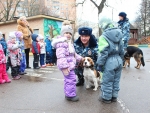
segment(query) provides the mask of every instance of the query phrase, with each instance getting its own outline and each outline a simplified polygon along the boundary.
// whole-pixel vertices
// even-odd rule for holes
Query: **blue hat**
[[[120,12],[119,15],[120,16],[124,18],[126,18],[127,14],[124,12]]]
[[[88,36],[92,35],[92,28],[86,27],[82,27],[78,29],[78,33],[81,35],[90,35]]]

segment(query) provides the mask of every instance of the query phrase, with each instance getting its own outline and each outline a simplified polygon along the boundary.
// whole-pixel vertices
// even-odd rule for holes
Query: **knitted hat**
[[[106,30],[107,29],[115,27],[114,22],[109,18],[104,17],[100,19],[99,24],[100,27],[102,31]]]
[[[82,27],[78,29],[78,33],[81,35],[89,35],[89,37],[92,33],[92,28],[88,27]]]
[[[40,34],[38,34],[38,39],[41,40],[45,38]]]
[[[69,21],[64,21],[61,29],[61,36],[65,35],[63,34],[67,32],[68,32],[72,34],[73,36],[73,30],[71,26]]]
[[[19,38],[24,34],[20,31],[16,31],[15,34],[17,38]]]
[[[10,32],[9,35],[9,39],[16,38],[15,32]]]
[[[120,16],[124,18],[126,18],[127,14],[124,12],[120,12],[118,16]]]

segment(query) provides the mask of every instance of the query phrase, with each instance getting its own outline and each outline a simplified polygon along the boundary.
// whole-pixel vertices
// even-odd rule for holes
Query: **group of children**
[[[21,74],[22,75],[26,74],[25,70],[26,68],[26,61],[24,49],[25,49],[24,44],[23,37],[23,33],[19,31],[14,31],[16,32],[10,32],[9,34],[9,38],[7,42],[5,41],[1,32],[0,33],[0,84],[11,82],[11,81],[8,76],[7,71],[9,68],[10,66],[11,68],[11,73],[12,79],[17,80],[21,78]],[[53,57],[55,53],[54,54],[52,50],[51,41],[50,39],[47,35],[45,42],[43,36],[39,34],[32,34],[32,52],[34,57],[33,62],[33,68],[35,69],[39,69],[39,57],[40,59],[40,64],[42,68],[46,67],[47,66],[53,66],[55,63],[55,61]],[[6,63],[6,50],[7,52],[7,57],[8,55],[7,62]],[[46,64],[45,61],[45,53],[46,55]]]

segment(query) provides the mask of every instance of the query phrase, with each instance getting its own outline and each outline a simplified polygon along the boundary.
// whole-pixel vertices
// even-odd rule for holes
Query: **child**
[[[76,62],[76,59],[79,63],[82,58],[82,57],[75,53],[75,50],[73,44],[71,40],[72,39],[73,31],[71,27],[69,22],[67,21],[65,22],[64,22],[62,27],[61,30],[61,36],[59,36],[55,39],[52,41],[52,45],[55,49],[56,47],[57,64],[58,67],[62,72],[64,76],[64,88],[65,98],[70,101],[72,101],[74,102],[79,100],[78,96],[76,94],[76,76],[74,71]]]
[[[37,34],[32,34],[31,36],[33,41],[32,42],[32,52],[34,57],[33,62],[33,68],[36,69],[40,69],[39,64],[39,57],[40,51],[40,47],[39,42],[38,44],[39,39]]]
[[[100,36],[99,41],[99,47],[100,56],[98,57],[97,64],[99,68],[99,71],[103,72],[101,87],[101,95],[99,99],[101,101],[108,104],[112,102],[116,102],[117,100],[119,89],[119,85],[122,69],[123,60],[124,56],[123,46],[122,39],[122,34],[120,29],[114,27],[114,26],[111,21],[108,20],[101,23],[101,29],[104,31],[102,35]]]
[[[6,56],[7,44],[4,38],[3,37],[2,32],[0,32],[0,44],[2,45],[5,56]]]
[[[20,45],[22,45],[22,47],[20,47],[22,58],[20,62],[21,64],[20,65],[19,74],[21,75],[28,74],[25,72],[26,66],[26,60],[24,48],[23,34],[23,33],[19,31],[16,31],[15,33],[17,40]]]
[[[20,79],[21,78],[19,74],[20,65],[21,57],[20,47],[22,47],[22,45],[18,43],[17,43],[15,34],[13,33],[15,32],[11,32],[9,35],[9,41],[7,42],[9,55],[8,57],[10,58],[11,68],[11,74],[13,79],[16,80]]]
[[[43,36],[39,34],[38,36],[39,38],[40,52],[40,64],[42,68],[46,67],[45,63],[44,59],[45,61],[45,54],[46,52],[45,47],[46,43],[44,41],[44,37]]]
[[[10,83],[11,81],[8,76],[6,72],[6,59],[3,49],[2,45],[0,43],[0,84],[6,83]]]
[[[53,54],[51,42],[50,36],[46,36],[45,42],[46,44],[46,65],[49,66],[53,66],[53,62],[52,64],[53,60]]]

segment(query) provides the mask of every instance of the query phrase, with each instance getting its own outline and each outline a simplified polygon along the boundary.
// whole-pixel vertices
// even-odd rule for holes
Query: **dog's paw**
[[[125,66],[122,67],[125,68]]]
[[[136,69],[138,69],[140,68],[135,66]]]
[[[130,67],[130,65],[127,66]]]
[[[87,84],[86,89],[89,89],[91,87],[88,85]]]
[[[95,91],[97,91],[97,88],[92,89]]]

